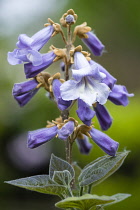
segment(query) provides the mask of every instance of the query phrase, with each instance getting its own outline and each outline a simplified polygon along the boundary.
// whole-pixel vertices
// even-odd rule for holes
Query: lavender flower
[[[14,84],[13,90],[12,92],[14,97],[18,103],[21,107],[27,104],[30,100],[37,92],[40,89],[36,88],[38,84],[38,82],[34,79],[30,80],[25,82],[19,83]]]
[[[112,118],[107,110],[104,105],[101,105],[98,103],[97,102],[95,106],[93,106],[96,113],[96,115],[100,124],[102,130],[107,130],[112,124]]]
[[[30,62],[35,66],[41,65],[43,61],[42,58],[42,56],[38,51],[47,43],[54,31],[54,27],[52,25],[48,25],[50,26],[44,28],[32,36],[31,38],[29,37],[25,34],[21,34],[18,39],[19,40],[16,45],[17,45],[18,49],[16,49],[12,52],[9,52],[8,55],[8,62],[12,65],[20,64],[24,62]]]
[[[117,105],[120,105],[127,106],[129,102],[128,97],[133,97],[134,95],[133,93],[129,94],[125,86],[119,85],[114,85],[114,86],[111,93],[109,95],[108,99],[112,102]]]
[[[117,79],[112,76],[106,69],[99,64],[92,60],[89,61],[90,65],[97,65],[99,71],[105,74],[106,76],[103,80],[102,82],[106,84],[110,89],[112,89],[117,80]]]
[[[105,78],[105,74],[100,72],[99,71],[97,67],[98,66],[92,65],[92,67],[81,52],[76,52],[74,55],[74,64],[76,69],[79,69],[77,70],[72,70],[72,75],[74,79],[75,80],[69,80],[62,84],[60,88],[61,94],[62,99],[65,100],[69,101],[70,100],[81,99],[90,106],[96,102],[98,102],[102,104],[106,103],[110,90],[108,86],[101,81]]]
[[[83,38],[82,40],[91,51],[94,55],[99,56],[101,55],[105,47],[97,37],[94,33],[90,32],[88,32],[85,34],[89,37],[87,38]]]
[[[59,129],[56,125],[52,126],[53,127],[39,129],[34,131],[30,131],[28,134],[28,147],[31,148],[35,148],[49,141],[57,135],[59,136],[57,137],[63,140],[65,140],[73,133],[74,129],[74,122],[75,121],[71,120],[66,123]]]
[[[82,154],[88,155],[92,147],[92,145],[89,141],[88,137],[86,135],[82,135],[83,138],[81,138],[77,137],[76,142],[79,149]]]
[[[98,130],[94,128],[92,128],[89,132],[91,136],[91,137],[96,144],[106,153],[111,156],[115,156],[116,153],[119,145],[120,144],[109,137],[109,136]]]
[[[78,110],[76,111],[78,116],[83,123],[89,126],[91,125],[91,121],[95,114],[95,112],[91,109],[90,108],[85,102],[80,99],[78,99]]]
[[[60,87],[62,84],[59,79],[54,79],[52,83],[53,93],[59,109],[63,111],[64,110],[66,109],[71,105],[72,101],[65,101],[61,98],[60,91]]]
[[[35,66],[31,63],[24,64],[24,69],[26,77],[27,78],[31,78],[35,76],[42,71],[48,67],[52,64],[54,59],[56,56],[53,51],[50,52],[42,55],[42,64],[37,66]]]

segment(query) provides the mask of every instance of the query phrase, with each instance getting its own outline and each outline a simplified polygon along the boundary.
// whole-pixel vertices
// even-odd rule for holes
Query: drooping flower
[[[105,74],[106,76],[103,80],[102,82],[106,84],[110,89],[112,89],[117,80],[117,79],[112,76],[104,67],[92,60],[89,61],[90,65],[97,65],[99,71]]]
[[[40,88],[36,88],[38,84],[38,82],[34,79],[20,83],[18,83],[14,84],[13,90],[12,92],[14,97],[18,103],[21,107],[27,104],[30,100],[37,92],[39,89]]]
[[[90,143],[88,137],[86,135],[82,135],[81,139],[80,137],[77,137],[76,142],[79,149],[82,154],[84,154],[88,155],[93,145]]]
[[[94,128],[92,128],[89,132],[89,133],[91,136],[91,137],[96,144],[106,153],[111,156],[115,156],[116,153],[119,145],[120,144],[109,137],[109,136],[102,132]]]
[[[78,110],[76,111],[78,116],[83,123],[89,126],[91,125],[91,121],[95,114],[95,112],[88,106],[90,105],[88,105],[83,101],[80,99],[78,99]]]
[[[86,33],[87,37],[88,38],[83,38],[82,40],[95,56],[99,56],[103,54],[102,53],[105,47],[93,32],[88,32]]]
[[[78,98],[82,100],[90,106],[96,102],[98,102],[102,104],[106,103],[110,90],[108,86],[104,83],[102,83],[103,79],[107,76],[103,73],[99,71],[97,66],[92,64],[92,67],[81,52],[75,52],[74,57],[74,62],[75,68],[76,69],[72,70],[72,75],[74,79],[72,79],[63,83],[60,88],[62,99],[67,101],[72,100],[78,99]]]
[[[26,77],[26,78],[30,78],[34,77],[39,73],[48,67],[52,64],[54,59],[56,56],[54,52],[52,51],[48,53],[42,55],[42,64],[41,64],[37,66],[35,66],[31,63],[24,64],[24,69]]]
[[[55,100],[57,103],[59,109],[63,111],[64,110],[66,109],[71,105],[72,101],[64,101],[61,96],[60,92],[60,88],[62,84],[60,81],[61,80],[55,79],[54,79],[52,83],[52,88],[55,99]]]
[[[112,118],[104,105],[100,105],[99,103],[95,103],[97,104],[93,105],[93,107],[96,113],[96,115],[100,124],[102,130],[107,130],[112,124]]]
[[[133,93],[129,94],[125,86],[119,85],[114,85],[114,86],[111,93],[109,95],[108,99],[112,102],[117,105],[120,105],[127,106],[129,102],[128,97],[133,97],[134,95]]]
[[[44,128],[33,131],[30,131],[28,134],[28,147],[32,149],[33,148],[35,148],[49,141],[55,137],[57,134],[59,139],[60,138],[61,140],[65,140],[73,133],[74,129],[75,125],[74,127],[74,121],[72,120],[70,120],[64,124],[61,128],[59,128],[55,125],[54,125],[51,127]]]
[[[18,38],[17,47],[19,47],[12,52],[8,52],[8,62],[12,65],[20,64],[24,62],[30,62],[35,66],[41,65],[43,61],[42,55],[38,52],[49,40],[54,31],[54,29],[53,25],[49,25],[38,32],[31,37],[31,38],[29,37],[25,34],[21,34]]]

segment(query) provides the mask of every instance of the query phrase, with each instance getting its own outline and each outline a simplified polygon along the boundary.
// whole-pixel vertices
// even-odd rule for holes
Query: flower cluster
[[[13,88],[13,95],[21,107],[27,104],[30,100],[38,91],[42,86],[48,92],[50,97],[56,104],[61,113],[61,117],[50,123],[44,128],[29,132],[28,137],[28,148],[35,148],[57,136],[60,140],[68,141],[72,145],[75,140],[81,153],[88,154],[92,147],[92,145],[89,141],[89,137],[106,153],[112,156],[115,156],[119,144],[104,133],[94,128],[92,121],[93,117],[96,116],[103,131],[107,130],[112,125],[112,118],[104,105],[109,99],[113,104],[126,106],[128,103],[128,97],[132,97],[134,94],[129,94],[125,86],[116,84],[117,80],[102,66],[91,59],[89,52],[83,51],[81,46],[74,46],[74,42],[77,36],[82,40],[93,54],[95,56],[101,56],[104,50],[104,46],[101,42],[88,26],[84,23],[75,27],[72,34],[71,28],[72,24],[76,24],[77,16],[72,9],[64,14],[60,20],[61,25],[49,19],[47,24],[45,24],[45,28],[34,34],[31,38],[24,34],[21,34],[18,39],[17,48],[12,52],[8,52],[8,60],[11,65],[21,64],[24,63],[24,70],[26,77],[28,80],[24,82],[15,84]],[[40,51],[45,44],[47,44],[51,37],[55,36],[60,33],[65,43],[65,48],[57,48],[53,46],[50,47],[50,51],[44,54],[40,53]],[[58,71],[54,76],[44,71],[48,67],[54,62],[59,60],[62,61],[61,65],[65,80],[61,78],[61,75]],[[82,122],[84,124],[79,124],[75,119],[69,116],[69,111],[75,102],[77,102],[77,108],[76,112],[78,117]],[[68,28],[67,40],[61,27],[61,26]],[[70,70],[71,72],[71,79],[70,76]]]

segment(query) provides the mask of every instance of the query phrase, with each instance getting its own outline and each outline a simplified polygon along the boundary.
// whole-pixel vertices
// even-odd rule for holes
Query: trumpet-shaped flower
[[[86,135],[82,135],[83,138],[81,138],[77,137],[76,142],[79,149],[82,154],[88,155],[93,145],[90,143],[88,137]]]
[[[54,52],[52,51],[48,53],[42,55],[42,64],[41,64],[37,66],[35,66],[31,63],[24,64],[24,70],[26,77],[26,78],[30,78],[34,77],[39,73],[48,67],[52,64],[54,59],[56,56]]]
[[[55,125],[51,127],[47,128],[44,128],[33,131],[29,131],[28,136],[28,147],[32,149],[33,148],[35,148],[49,141],[55,137],[57,135],[59,136],[57,137],[63,140],[65,140],[73,133],[74,129],[74,121],[71,120],[69,121],[63,125],[60,129]]]
[[[95,106],[93,106],[96,113],[96,115],[100,124],[102,130],[107,130],[112,124],[112,118],[107,110],[104,105],[101,105],[98,103],[97,102]]]
[[[30,62],[35,66],[41,65],[43,61],[42,56],[38,51],[47,43],[54,31],[54,27],[52,25],[48,25],[50,26],[44,28],[32,36],[31,38],[29,37],[25,34],[21,34],[18,39],[17,45],[18,49],[16,49],[12,52],[8,52],[8,62],[12,65],[20,64],[24,62]]]
[[[99,56],[103,54],[102,53],[105,47],[93,32],[88,32],[86,33],[87,37],[88,38],[83,38],[82,40],[95,56]]]
[[[133,97],[134,95],[133,93],[129,94],[125,86],[119,85],[114,85],[114,86],[111,93],[109,95],[108,99],[112,102],[117,105],[120,105],[127,106],[129,102],[128,97]]]
[[[96,144],[106,153],[111,156],[115,156],[116,153],[119,145],[120,144],[109,137],[109,136],[98,130],[94,128],[92,128],[89,132],[91,136],[91,137]]]
[[[80,99],[78,99],[78,110],[76,111],[78,116],[83,123],[89,126],[91,125],[91,121],[95,114],[95,113],[85,102]]]
[[[84,56],[81,52],[76,52],[74,55],[74,64],[76,69],[72,70],[72,75],[74,79],[69,80],[62,84],[60,88],[61,94],[62,99],[67,101],[71,100],[80,99],[82,100],[90,106],[96,102],[98,102],[102,104],[106,103],[110,90],[108,86],[104,83],[102,83],[102,80],[107,76],[103,73],[99,72],[98,68],[95,64],[91,66]]]
[[[38,84],[38,82],[34,79],[20,83],[18,83],[14,84],[13,90],[12,92],[14,97],[18,103],[21,107],[27,104],[30,100],[37,92],[39,89],[40,88],[36,88]]]

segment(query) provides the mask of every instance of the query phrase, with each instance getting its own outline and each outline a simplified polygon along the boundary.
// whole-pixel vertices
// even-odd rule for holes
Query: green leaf
[[[53,178],[54,171],[61,171],[68,170],[70,173],[73,179],[74,177],[74,170],[73,168],[68,162],[61,159],[52,154],[51,157],[49,169],[49,172],[50,178]]]
[[[86,194],[80,197],[69,197],[55,204],[56,207],[67,209],[70,208],[77,208],[81,210],[88,210],[92,207],[94,207],[94,206],[103,204],[108,203],[114,201],[114,199],[107,196],[100,196],[88,194]]]
[[[30,190],[35,191],[41,193],[56,195],[60,196],[61,198],[61,195],[66,194],[67,190],[68,189],[64,186],[56,184],[54,182],[54,185],[50,179],[49,175],[38,175],[36,176],[35,176],[24,178],[19,179],[5,182],[12,185],[13,185]]]
[[[93,161],[92,164],[88,164],[88,168],[87,165],[82,171],[79,177],[79,184],[80,186],[84,186],[88,185],[93,184],[94,187],[96,185],[103,181],[111,175],[117,170],[118,170],[124,161],[129,152],[130,151],[125,151],[123,152],[118,152],[115,157],[111,157],[107,155],[97,159],[98,160]]]
[[[109,196],[114,199],[114,201],[108,204],[102,205],[104,206],[111,205],[122,201],[131,196],[131,194],[117,193],[119,194],[116,194],[112,196]]]
[[[73,178],[72,177],[69,171],[67,170],[63,170],[65,171],[54,171],[54,172],[52,180],[57,183],[61,185],[69,186],[71,181],[72,181]]]

